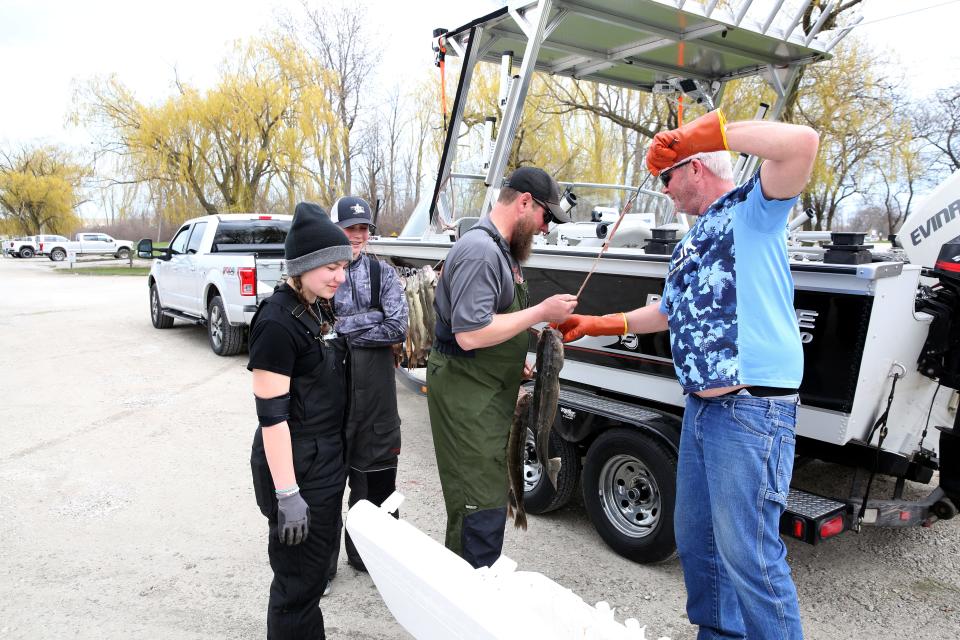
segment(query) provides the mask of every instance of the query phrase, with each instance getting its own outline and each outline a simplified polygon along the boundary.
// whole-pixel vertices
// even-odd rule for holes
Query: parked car
[[[63,235],[37,235],[37,254],[41,255],[45,255],[49,257],[52,249],[71,241]]]
[[[177,318],[207,327],[210,347],[218,355],[227,356],[239,353],[244,346],[246,330],[260,302],[271,295],[283,276],[285,263],[283,259],[284,243],[293,217],[288,215],[226,214],[205,216],[188,220],[175,233],[168,247],[157,250],[150,239],[141,240],[136,247],[141,258],[155,258],[148,277],[151,321],[157,329],[169,329]]]
[[[3,242],[2,249],[4,256],[18,257],[23,258],[33,258],[38,252],[38,245],[37,236],[28,236],[24,237],[20,237],[9,240]]]
[[[118,240],[106,234],[100,233],[77,233],[74,242],[60,236],[54,236],[63,240],[49,243],[49,247],[45,242],[42,252],[54,261],[62,261],[72,252],[78,256],[89,255],[111,255],[119,259],[126,259],[130,257],[134,243],[129,240]]]

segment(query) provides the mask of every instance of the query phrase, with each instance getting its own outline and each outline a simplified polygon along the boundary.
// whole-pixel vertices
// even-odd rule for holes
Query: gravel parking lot
[[[0,268],[0,387],[5,426],[0,448],[0,638],[247,638],[264,636],[269,571],[265,547],[266,525],[253,500],[248,459],[255,418],[245,357],[221,358],[210,352],[203,329],[179,323],[164,332],[151,327],[144,277],[58,275],[49,261],[1,259]],[[815,547],[787,541],[808,638],[960,638],[960,519],[909,530],[864,530]],[[540,571],[592,603],[607,599],[620,619],[633,616],[648,627],[648,637],[694,638],[696,632],[686,621],[681,573],[677,560],[654,566],[633,565],[608,550],[594,532],[578,500],[548,517],[532,517],[528,532],[508,530],[504,551],[524,569]],[[445,523],[424,399],[402,388],[400,398],[404,445],[398,484],[406,497],[402,516],[439,541]],[[393,620],[368,576],[354,571],[343,560],[331,594],[322,604],[330,638],[388,639],[409,637]],[[802,477],[826,477],[842,487],[844,476],[818,463],[797,471]]]

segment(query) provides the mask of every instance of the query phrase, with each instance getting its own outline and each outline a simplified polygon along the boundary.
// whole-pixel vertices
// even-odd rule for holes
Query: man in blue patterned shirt
[[[796,409],[803,368],[803,353],[793,305],[793,285],[786,248],[786,226],[790,212],[810,176],[820,140],[814,130],[803,126],[759,121],[727,123],[718,109],[679,128],[656,135],[646,161],[679,211],[698,217],[672,255],[662,301],[629,312],[599,316],[572,316],[560,326],[566,342],[587,335],[614,335],[669,330],[676,374],[687,396],[677,470],[675,534],[688,594],[687,610],[690,622],[699,626],[699,638],[802,638],[797,597],[778,525],[786,504],[794,458]],[[760,170],[743,185],[734,186],[728,150],[763,157]]]

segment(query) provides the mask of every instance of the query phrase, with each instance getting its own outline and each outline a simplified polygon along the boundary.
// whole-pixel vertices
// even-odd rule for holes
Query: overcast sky
[[[253,36],[271,24],[279,11],[296,9],[299,0],[168,0],[148,3],[137,0],[0,0],[0,58],[3,62],[0,97],[0,146],[39,140],[83,145],[87,136],[66,125],[75,83],[97,75],[115,73],[145,101],[158,100],[170,93],[174,68],[184,80],[202,88],[216,77],[218,65],[234,40]],[[898,55],[909,74],[909,85],[916,94],[954,83],[960,69],[960,55],[955,51],[956,27],[960,22],[960,1],[930,0],[865,0],[864,21],[858,32],[878,46],[887,46]],[[431,68],[432,58],[428,41],[433,26],[456,27],[501,6],[500,0],[356,0],[367,5],[371,26],[381,35],[380,69],[382,78],[399,78]],[[911,10],[915,13],[884,20]]]

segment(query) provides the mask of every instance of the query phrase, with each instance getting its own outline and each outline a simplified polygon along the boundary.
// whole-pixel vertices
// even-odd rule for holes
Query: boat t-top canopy
[[[750,11],[752,0],[718,6],[718,1],[650,0],[556,0],[549,5],[534,67],[539,72],[649,91],[674,78],[720,82],[764,72],[769,65],[780,68],[823,60],[854,25],[850,25],[837,33],[819,34],[824,21],[819,21],[807,35],[798,26],[811,0],[806,0],[792,18],[780,11],[785,0],[776,1],[758,21]],[[479,60],[500,63],[502,51],[515,51],[519,58],[535,35],[532,17],[541,2],[517,2],[445,34],[454,52],[462,56],[474,27],[483,27],[477,47]]]
[[[825,33],[821,30],[838,0],[829,0],[807,33],[798,27],[813,0],[801,0],[795,12],[782,10],[785,0],[765,0],[756,7],[751,0],[561,0],[512,0],[504,7],[451,31],[436,30],[438,49],[464,59],[430,210],[433,219],[439,195],[449,179],[468,91],[476,63],[483,61],[502,64],[500,105],[502,118],[484,182],[489,188],[483,210],[487,210],[502,178],[533,71],[656,93],[685,95],[712,108],[728,80],[761,74],[779,97],[771,113],[757,115],[776,119],[801,66],[831,57],[829,52],[860,20]],[[513,61],[520,61],[520,69],[514,76]]]

